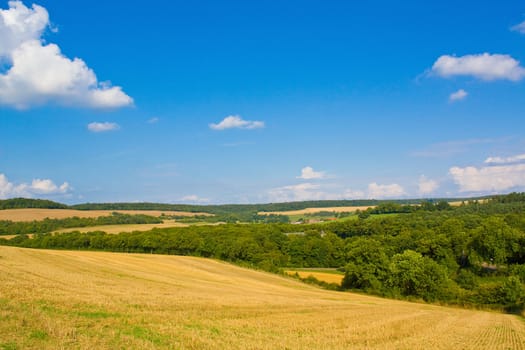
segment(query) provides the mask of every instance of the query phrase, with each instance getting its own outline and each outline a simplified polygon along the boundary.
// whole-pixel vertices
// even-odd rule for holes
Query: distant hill
[[[48,200],[39,199],[17,198],[12,199],[0,200],[0,210],[7,209],[35,208],[46,209],[65,209],[69,208],[67,205],[52,201]]]

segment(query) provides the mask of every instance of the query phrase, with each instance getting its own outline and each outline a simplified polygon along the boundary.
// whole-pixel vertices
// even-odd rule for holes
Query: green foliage
[[[374,239],[361,238],[349,242],[346,248],[346,261],[348,261],[345,267],[345,276],[342,283],[343,288],[370,290],[368,291],[378,291],[382,290],[382,285],[388,273],[389,259],[385,252],[382,244],[378,241]]]
[[[464,269],[460,269],[455,279],[456,283],[462,288],[466,289],[467,290],[475,290],[479,285],[478,277],[472,272],[470,270]]]
[[[429,258],[421,256],[421,254],[411,250],[407,250],[401,254],[397,254],[393,256],[392,261],[389,267],[389,275],[386,283],[387,287],[392,289],[391,292],[395,295],[399,294],[403,296],[413,296],[422,298],[425,300],[434,300],[439,299],[444,296],[449,283],[445,268]]]

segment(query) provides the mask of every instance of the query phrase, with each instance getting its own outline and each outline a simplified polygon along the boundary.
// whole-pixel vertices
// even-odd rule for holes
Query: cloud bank
[[[31,107],[50,103],[59,105],[98,108],[113,108],[133,105],[133,99],[123,92],[121,87],[112,85],[108,82],[99,82],[93,70],[89,68],[83,60],[79,58],[70,59],[62,54],[60,48],[55,44],[45,44],[42,38],[45,29],[49,27],[49,14],[45,8],[37,5],[28,8],[20,1],[9,1],[7,10],[0,9],[0,63],[4,63],[8,68],[4,73],[0,73],[0,104],[20,109],[26,109]]]
[[[483,54],[466,55],[458,57],[449,55],[440,56],[433,65],[430,73],[442,77],[447,78],[457,76],[471,76],[485,81],[502,80],[519,81],[525,77],[525,68],[520,65],[520,62],[508,55],[483,53]]]
[[[401,185],[397,184],[390,184],[386,185],[382,184],[378,184],[375,182],[368,184],[368,197],[371,199],[387,198],[400,197],[406,195],[405,191]]]
[[[56,185],[51,179],[33,179],[30,185],[26,183],[16,184],[10,182],[5,174],[0,173],[0,199],[3,199],[17,197],[32,197],[36,195],[47,195],[66,194],[72,190],[71,186],[66,182],[60,185]]]
[[[521,154],[517,155],[508,157],[498,157],[500,156],[493,157],[489,157],[483,162],[486,164],[507,164],[520,162],[525,161],[525,154]]]
[[[209,127],[214,130],[218,130],[235,129],[233,128],[240,129],[253,129],[264,128],[265,126],[264,122],[260,121],[253,121],[243,120],[240,116],[236,115],[232,115],[224,118],[221,122],[217,123],[213,123],[209,124]]]

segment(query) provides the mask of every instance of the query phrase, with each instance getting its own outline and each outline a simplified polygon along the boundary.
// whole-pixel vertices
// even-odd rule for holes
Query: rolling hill
[[[525,349],[525,323],[518,317],[504,314],[397,301],[355,294],[323,290],[272,274],[245,269],[218,261],[193,257],[73,251],[34,250],[0,246],[0,349],[54,349],[58,348],[99,349],[130,348],[141,349],[327,349],[371,348],[480,349]]]

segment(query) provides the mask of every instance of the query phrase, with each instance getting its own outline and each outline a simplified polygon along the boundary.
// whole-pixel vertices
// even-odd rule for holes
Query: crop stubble
[[[411,349],[423,348],[428,349],[525,349],[525,323],[517,317],[503,314],[396,301],[348,293],[326,291],[286,278],[266,273],[244,269],[217,261],[190,257],[73,251],[32,250],[0,246],[0,348],[9,346],[27,349],[79,348],[194,349],[346,349],[350,348]]]

